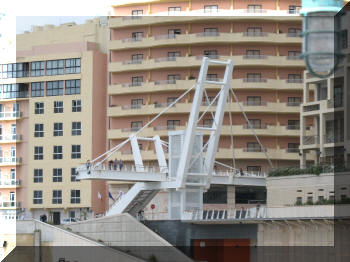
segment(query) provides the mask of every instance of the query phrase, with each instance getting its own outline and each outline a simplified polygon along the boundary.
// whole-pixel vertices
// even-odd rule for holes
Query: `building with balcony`
[[[235,65],[231,85],[250,121],[261,141],[264,149],[260,147],[242,114],[239,106],[231,95],[223,122],[222,134],[216,159],[232,167],[234,154],[236,168],[249,172],[262,173],[267,172],[270,168],[264,151],[266,151],[275,167],[299,165],[299,112],[302,99],[304,61],[299,58],[302,40],[299,36],[302,21],[297,12],[301,4],[301,1],[255,1],[251,3],[243,0],[233,1],[193,1],[130,1],[123,3],[116,3],[113,7],[115,17],[109,20],[110,37],[109,42],[108,124],[107,137],[110,149],[141,128],[173,101],[196,83],[203,56],[220,59],[232,59]],[[169,130],[185,130],[192,102],[194,92],[190,92],[173,107],[155,121],[139,135],[149,136],[159,135],[166,140]],[[139,144],[145,164],[152,166],[156,159],[153,145],[146,141]],[[208,78],[214,81],[222,78],[224,71],[221,65],[209,67]],[[121,159],[127,164],[133,160],[130,148],[124,147],[112,157]],[[117,197],[119,190],[127,191],[129,186],[111,182],[110,192]],[[203,100],[203,107],[213,100],[217,86],[212,85],[213,94],[208,93],[208,100]],[[202,119],[202,126],[208,126],[211,122],[210,114]],[[232,144],[229,111],[232,117],[234,153]],[[235,192],[233,188],[222,190],[227,196]],[[228,196],[221,204],[230,202]],[[156,196],[154,203],[162,202]],[[204,141],[209,137],[205,134]]]
[[[350,19],[347,11],[341,18],[341,28],[340,47],[344,57],[334,74],[330,77],[326,79],[320,79],[312,77],[308,72],[303,73],[305,81],[303,95],[303,102],[300,115],[301,123],[300,145],[301,153],[301,166],[307,165],[307,157],[311,155],[316,163],[326,164],[330,164],[338,166],[347,166],[350,159],[350,153],[349,116],[350,72],[350,53],[348,27]],[[314,122],[312,130],[308,130],[308,122]]]
[[[58,224],[65,218],[73,217],[82,219],[105,212],[106,206],[106,187],[103,181],[76,181],[75,167],[80,163],[85,162],[105,152],[106,130],[106,92],[107,88],[106,19],[102,18],[88,21],[81,25],[70,23],[54,26],[49,25],[34,27],[32,32],[17,35],[16,63],[1,64],[0,143],[0,200],[0,211],[13,210],[14,215],[9,218],[22,217],[31,217],[38,219],[45,214],[48,221]]]

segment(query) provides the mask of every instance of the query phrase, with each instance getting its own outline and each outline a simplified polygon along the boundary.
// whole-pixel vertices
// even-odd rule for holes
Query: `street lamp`
[[[302,56],[305,60],[308,71],[313,75],[320,78],[326,78],[332,75],[343,56],[340,50],[340,16],[335,16],[341,9],[343,5],[343,0],[302,0],[302,8],[299,13],[303,16],[303,30],[302,34],[303,38],[303,51]]]

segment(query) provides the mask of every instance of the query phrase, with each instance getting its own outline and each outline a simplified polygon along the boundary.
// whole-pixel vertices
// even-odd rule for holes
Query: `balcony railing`
[[[0,164],[14,164],[21,163],[21,158],[11,157],[0,157]]]
[[[319,136],[303,136],[303,144],[306,145],[310,145],[319,144],[320,138]]]
[[[157,126],[153,127],[154,132],[155,131],[164,130],[176,130],[176,127],[178,126],[174,125],[170,125],[166,126]]]
[[[246,59],[265,59],[268,57],[265,55],[244,55],[243,58]]]
[[[244,101],[243,104],[245,106],[266,106],[267,104],[267,102],[263,101]]]
[[[301,102],[287,102],[287,106],[294,107],[295,106],[296,107],[300,106]]]
[[[303,83],[303,79],[298,79],[290,78],[285,80],[287,81],[285,82],[290,83]]]
[[[155,58],[155,62],[157,63],[158,62],[163,62],[172,61],[176,61],[177,57],[173,56],[171,57],[165,57]]]
[[[19,186],[20,184],[20,180],[10,179],[12,180],[0,180],[0,186]]]
[[[157,108],[162,108],[170,106],[173,102],[168,102],[166,103],[154,103],[154,107]],[[171,107],[176,107],[176,104],[175,104]]]
[[[164,39],[174,39],[178,36],[182,34],[166,34],[164,35],[157,35],[153,37],[157,40]]]
[[[253,124],[251,125],[253,129],[267,129],[267,124],[259,124],[261,125],[257,124]],[[250,126],[247,124],[242,127],[245,129],[250,129]]]
[[[301,33],[295,32],[296,33],[289,32],[291,33],[287,33],[287,37],[301,37]]]
[[[21,206],[20,202],[10,201],[2,201],[4,202],[0,202],[0,207],[4,207],[2,208],[6,207],[4,208],[9,207],[7,208],[15,207],[19,208]]]
[[[204,32],[200,33],[197,33],[196,36],[199,37],[207,37],[218,36],[221,34],[218,32]]]
[[[288,153],[299,153],[299,148],[287,148],[286,151]]]
[[[142,61],[144,60],[140,59],[135,59],[133,60],[129,60],[125,61],[124,60],[122,64],[126,65],[129,64],[142,64]]]
[[[303,58],[297,55],[293,56],[292,54],[291,56],[287,56],[287,60],[302,60]]]
[[[339,135],[330,134],[326,134],[325,136],[324,134],[324,139],[325,143],[340,143],[344,142],[344,136],[343,134]]]
[[[268,33],[266,32],[243,32],[243,36],[248,37],[264,37],[268,36]]]
[[[171,79],[167,80],[162,80],[156,81],[155,80],[154,85],[171,84],[176,84],[176,79]]]
[[[121,131],[124,132],[135,132],[139,131],[142,127],[133,127],[131,128],[122,128]]]
[[[143,105],[141,104],[137,104],[133,105],[126,105],[122,106],[122,110],[137,109],[141,109]]]
[[[261,78],[245,78],[244,77],[243,82],[254,82],[258,83],[259,81],[259,83],[263,82],[267,82],[267,79]]]
[[[142,41],[144,37],[132,37],[134,38],[130,38],[122,39],[123,44],[124,43],[127,43],[138,42]]]
[[[243,148],[243,152],[264,152],[264,149],[257,147],[250,147],[246,148]],[[265,150],[266,152],[266,149]]]
[[[11,112],[0,112],[0,119],[7,118],[17,118],[22,116],[22,112],[16,111],[11,111],[13,112],[9,111]]]
[[[304,106],[303,111],[306,112],[316,111],[319,110],[320,107],[319,104],[315,104],[315,105]]]
[[[13,134],[11,135],[0,135],[0,141],[14,141],[21,140],[22,136],[21,135]]]
[[[300,125],[288,125],[285,127],[289,130],[300,130]]]

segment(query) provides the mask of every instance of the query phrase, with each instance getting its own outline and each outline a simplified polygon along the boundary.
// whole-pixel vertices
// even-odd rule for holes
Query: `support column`
[[[34,231],[34,262],[41,262],[41,231],[37,229],[35,230]]]
[[[227,185],[227,209],[229,210],[233,210],[235,207],[235,186],[233,186],[229,185],[228,187]]]

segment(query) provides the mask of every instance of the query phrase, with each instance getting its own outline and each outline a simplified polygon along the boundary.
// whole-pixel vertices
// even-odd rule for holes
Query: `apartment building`
[[[304,97],[300,115],[301,123],[300,149],[302,154],[300,166],[305,166],[307,157],[311,155],[317,163],[326,164],[333,164],[337,166],[348,166],[350,158],[349,112],[350,108],[349,106],[350,66],[350,54],[348,26],[350,22],[349,14],[346,11],[345,15],[341,15],[341,21],[340,50],[335,50],[344,54],[344,58],[340,63],[332,76],[326,79],[320,79],[313,77],[307,72],[305,72],[305,79],[303,96]],[[314,122],[312,130],[308,129],[306,122]]]
[[[107,74],[106,63],[106,21],[102,19],[93,19],[82,25],[71,23],[55,26],[34,27],[32,32],[17,35],[16,63],[2,65],[1,119],[1,183],[2,206],[12,210],[12,214],[22,217],[33,217],[38,219],[45,214],[48,221],[59,224],[62,219],[72,217],[83,219],[105,212],[106,206],[106,187],[103,181],[77,181],[75,171],[78,164],[94,158],[105,151],[106,102],[106,78]]]
[[[299,36],[302,20],[297,14],[301,4],[300,1],[245,1],[241,0],[229,1],[191,1],[129,1],[125,4],[119,3],[113,6],[115,16],[109,20],[110,38],[109,44],[108,131],[107,136],[110,148],[118,144],[140,128],[184,92],[195,84],[201,62],[203,56],[221,59],[233,59],[235,65],[231,85],[265,149],[260,147],[242,114],[238,105],[231,95],[231,102],[233,139],[236,168],[251,172],[262,173],[271,168],[264,154],[264,149],[275,167],[288,166],[297,166],[299,161],[299,111],[302,100],[304,61],[299,58],[302,40]],[[194,93],[189,93],[178,103],[143,131],[148,136],[159,135],[165,140],[170,130],[185,129]],[[232,166],[233,150],[230,128],[229,114],[225,114],[222,133],[216,160]],[[147,142],[139,142],[143,158],[147,165],[151,165],[156,159],[153,146]],[[126,163],[133,160],[130,148],[125,147],[114,156]],[[209,68],[208,76],[210,80],[223,78],[224,69],[219,67]],[[202,126],[211,126],[212,120],[209,116],[202,119]],[[209,103],[215,95],[208,93]],[[205,99],[203,105],[209,104]]]

